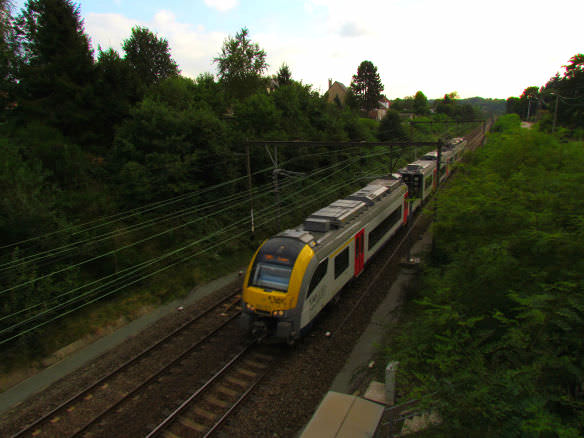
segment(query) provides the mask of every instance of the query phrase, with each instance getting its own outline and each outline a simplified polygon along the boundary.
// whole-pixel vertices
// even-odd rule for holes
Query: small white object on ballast
[[[182,311],[184,310],[184,306],[180,305],[182,306],[177,307],[177,311]]]
[[[329,331],[325,332],[325,336],[328,337],[332,336],[331,335],[331,333],[332,332]]]

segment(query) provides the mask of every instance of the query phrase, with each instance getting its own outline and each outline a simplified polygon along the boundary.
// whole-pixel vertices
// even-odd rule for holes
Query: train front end
[[[241,322],[244,329],[248,330],[256,339],[291,343],[300,336],[300,321],[301,311],[299,303],[299,298],[302,288],[306,287],[305,282],[306,272],[314,256],[312,236],[306,232],[304,236],[288,236],[285,232],[264,242],[260,247],[252,259],[247,270],[243,285]]]

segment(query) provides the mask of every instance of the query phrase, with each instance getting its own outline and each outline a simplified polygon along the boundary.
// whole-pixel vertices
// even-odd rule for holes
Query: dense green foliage
[[[382,119],[379,125],[378,138],[383,141],[396,140],[403,141],[407,140],[407,135],[405,130],[401,122],[400,116],[398,112],[394,110],[390,109]]]
[[[582,388],[584,377],[584,343],[580,334],[584,329],[584,226],[584,162],[581,157],[582,143],[560,143],[556,138],[533,131],[520,130],[518,116],[506,116],[500,120],[483,148],[479,150],[460,168],[455,181],[441,194],[437,205],[439,222],[434,224],[435,249],[430,264],[425,268],[421,290],[412,297],[387,353],[390,358],[400,362],[398,380],[405,399],[420,398],[422,407],[436,410],[442,419],[442,425],[434,428],[430,436],[474,436],[577,437],[584,431],[584,399]]]

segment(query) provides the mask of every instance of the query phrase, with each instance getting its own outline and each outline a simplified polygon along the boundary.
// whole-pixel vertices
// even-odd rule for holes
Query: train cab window
[[[265,289],[271,289],[281,291],[287,291],[292,268],[275,265],[260,263],[255,270],[253,279],[251,283],[255,286],[261,287]]]
[[[276,237],[267,241],[262,247],[257,255],[253,265],[249,280],[249,286],[253,286],[261,288],[265,290],[273,290],[283,292],[287,292],[291,274],[296,260],[305,243],[297,240],[288,238],[280,238]]]
[[[340,253],[335,257],[335,276],[334,274],[335,279],[337,278],[348,268],[349,264],[349,248],[347,247]]]
[[[307,294],[307,297],[309,297],[317,286],[319,285],[321,281],[325,276],[327,272],[328,268],[328,258],[325,258],[319,265],[315,271],[311,280]]]

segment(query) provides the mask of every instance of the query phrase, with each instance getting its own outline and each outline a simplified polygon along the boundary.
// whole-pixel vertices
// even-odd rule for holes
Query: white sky
[[[167,0],[163,2],[151,0],[81,0],[79,4],[87,33],[96,47],[120,49],[122,41],[128,37],[132,26],[142,25],[168,40],[172,54],[183,74],[194,78],[204,72],[217,73],[212,59],[217,56],[225,39],[245,26],[250,30],[250,38],[266,51],[271,73],[275,73],[284,61],[290,66],[293,78],[324,92],[329,78],[349,85],[360,63],[369,59],[377,67],[388,98],[410,96],[420,89],[429,98],[441,97],[446,93],[457,91],[462,98],[475,96],[503,98],[518,96],[527,86],[542,86],[564,66],[573,55],[584,52],[584,30],[579,23],[584,15],[584,0],[493,0],[486,2],[467,0],[205,0]],[[21,7],[24,0],[17,0],[17,6]]]

